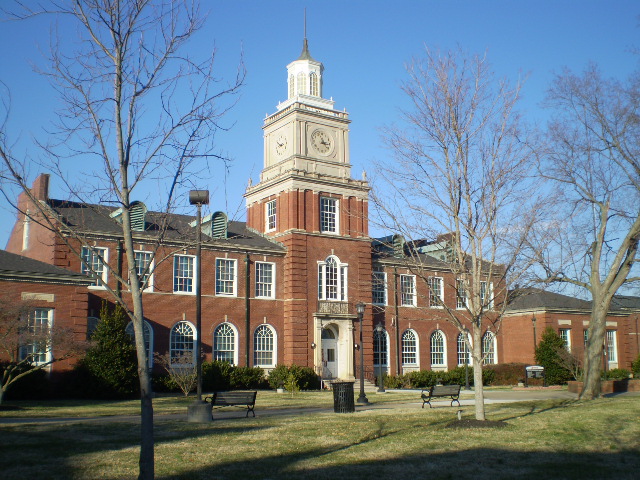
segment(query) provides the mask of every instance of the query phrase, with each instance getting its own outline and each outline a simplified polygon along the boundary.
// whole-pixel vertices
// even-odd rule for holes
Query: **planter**
[[[624,380],[602,380],[601,386],[602,394],[606,394],[628,392],[636,392],[640,391],[640,379],[626,379]],[[568,381],[568,391],[572,393],[580,394],[583,387],[583,382],[573,381]]]

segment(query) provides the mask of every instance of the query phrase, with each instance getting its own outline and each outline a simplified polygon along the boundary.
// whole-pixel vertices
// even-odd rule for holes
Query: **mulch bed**
[[[503,421],[499,421],[468,419],[463,419],[461,420],[456,420],[446,425],[446,428],[462,428],[466,429],[477,428],[505,428],[508,424]]]

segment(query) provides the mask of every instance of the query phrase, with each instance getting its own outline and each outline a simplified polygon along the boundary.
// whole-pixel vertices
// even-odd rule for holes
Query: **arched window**
[[[338,258],[334,256],[330,256],[323,262],[319,262],[318,267],[318,294],[320,300],[343,301],[347,301],[347,264],[342,264]]]
[[[470,352],[466,342],[465,341],[464,333],[460,333],[457,338],[457,353],[458,365],[472,364]],[[467,336],[468,339],[468,333]]]
[[[313,96],[319,96],[319,88],[318,77],[316,73],[312,72],[310,75],[310,94]]]
[[[387,332],[383,329],[375,329],[374,332],[373,342],[374,352],[374,367],[378,367],[382,366],[385,370],[388,365],[388,361]]]
[[[289,78],[289,93],[288,97],[291,98],[295,96],[295,79],[294,75],[290,75]]]
[[[230,323],[223,323],[216,328],[214,332],[213,345],[213,359],[220,361],[227,362],[233,365],[236,365],[236,332]]]
[[[414,330],[406,330],[402,335],[402,362],[403,366],[413,366],[417,365],[417,336]]]
[[[301,72],[297,74],[297,94],[300,95],[306,95],[307,93],[307,76],[302,72]]]
[[[145,347],[149,368],[152,368],[153,364],[153,347],[152,349],[153,341],[153,333],[152,328],[149,323],[145,320],[143,323],[143,330]],[[125,330],[127,334],[131,337],[132,342],[135,344],[135,337],[133,323],[129,322]]]
[[[431,334],[430,341],[431,365],[440,367],[446,365],[445,335],[442,331],[437,330]]]
[[[484,360],[483,363],[486,364],[493,364],[497,363],[497,358],[495,344],[495,336],[492,332],[488,331],[482,336],[482,352]]]
[[[170,355],[172,364],[183,366],[193,365],[194,361],[195,353],[194,349],[195,345],[195,338],[196,332],[194,326],[188,322],[182,321],[175,324],[170,333]]]
[[[262,367],[272,367],[276,365],[275,352],[275,334],[272,327],[268,325],[261,325],[254,331],[254,365]]]

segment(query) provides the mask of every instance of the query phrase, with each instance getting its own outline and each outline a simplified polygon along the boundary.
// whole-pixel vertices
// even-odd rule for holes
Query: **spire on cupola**
[[[299,58],[287,65],[287,75],[288,97],[286,101],[278,105],[278,111],[293,103],[298,102],[320,107],[332,109],[334,104],[333,100],[327,100],[322,98],[322,76],[324,68],[323,64],[312,57],[309,50],[306,28],[306,12],[305,10],[304,23],[304,34],[302,51]]]

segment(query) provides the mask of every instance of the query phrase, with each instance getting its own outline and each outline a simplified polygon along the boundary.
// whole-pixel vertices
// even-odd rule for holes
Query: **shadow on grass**
[[[321,466],[308,466],[309,461],[331,461],[331,455],[339,452],[320,449],[282,456],[262,457],[253,461],[223,462],[204,468],[189,470],[178,475],[158,476],[159,480],[223,479],[228,480],[260,479],[347,479],[351,480],[390,479],[481,479],[527,479],[536,480],[548,478],[577,480],[611,478],[618,480],[637,479],[637,473],[640,469],[640,457],[637,450],[625,450],[609,453],[539,452],[517,452],[499,449],[480,448],[441,453],[426,453],[400,457],[375,460],[368,458],[344,464]]]

